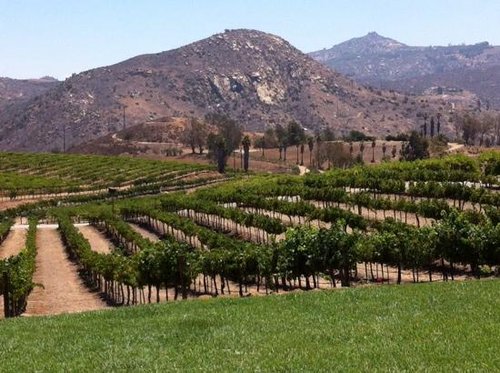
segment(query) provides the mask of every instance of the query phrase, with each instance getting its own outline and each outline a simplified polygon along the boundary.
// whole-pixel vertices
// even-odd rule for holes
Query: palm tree
[[[309,136],[307,140],[309,151],[310,156],[309,157],[309,164],[311,167],[312,163],[312,154],[314,147],[314,138],[311,136]]]
[[[277,124],[274,132],[275,132],[276,137],[278,144],[280,157],[278,158],[281,160],[286,161],[286,152],[288,144],[288,139],[287,132],[285,128],[279,124]]]
[[[392,158],[395,158],[397,153],[397,150],[396,145],[393,145],[391,153],[392,154]]]
[[[299,146],[303,143],[305,135],[304,130],[300,124],[294,121],[292,121],[288,124],[287,129],[287,135],[289,142],[290,145],[295,145],[296,147],[296,164],[299,164]]]
[[[320,169],[321,169],[321,154],[320,154],[322,139],[320,133],[316,134],[316,156],[317,168]]]

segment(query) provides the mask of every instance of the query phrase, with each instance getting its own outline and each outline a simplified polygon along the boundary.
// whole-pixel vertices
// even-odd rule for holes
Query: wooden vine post
[[[187,290],[185,274],[186,260],[185,255],[181,254],[178,258],[178,268],[181,286],[181,289],[182,299],[187,299]]]
[[[10,289],[9,279],[7,271],[3,271],[3,284],[4,290],[3,288],[4,308],[4,314],[5,318],[6,318],[10,317],[10,313],[9,308],[10,301],[9,297]]]

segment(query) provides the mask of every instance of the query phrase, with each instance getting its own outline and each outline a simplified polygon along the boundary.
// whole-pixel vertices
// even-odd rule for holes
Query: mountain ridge
[[[8,107],[0,113],[0,149],[39,151],[61,150],[62,139],[68,147],[84,143],[116,132],[126,127],[143,123],[160,117],[203,116],[211,112],[220,112],[229,115],[245,126],[246,130],[260,130],[278,123],[284,124],[294,120],[311,129],[328,126],[339,133],[355,129],[374,135],[403,132],[419,126],[423,111],[434,116],[438,111],[445,115],[452,104],[442,99],[433,103],[433,99],[409,98],[403,95],[366,88],[314,60],[278,36],[254,30],[237,29],[224,32],[173,50],[137,56],[115,64],[85,71],[74,75],[41,94]]]
[[[421,94],[434,86],[440,86],[467,90],[477,95],[481,99],[500,109],[500,80],[496,77],[500,75],[500,46],[493,46],[486,42],[482,42],[470,45],[431,46],[427,47],[410,46],[374,33],[370,33],[362,37],[351,39],[327,49],[308,54],[317,60],[362,84],[375,86],[381,89],[390,89],[413,94]],[[488,80],[488,75],[495,78]]]

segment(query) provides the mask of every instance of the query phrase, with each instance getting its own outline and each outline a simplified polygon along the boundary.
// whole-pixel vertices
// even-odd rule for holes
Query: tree
[[[376,142],[374,139],[371,144],[372,150],[372,158],[371,162],[374,163],[375,161],[375,152]]]
[[[417,133],[416,131],[412,131],[409,138],[409,141],[403,144],[401,151],[401,156],[403,160],[413,161],[414,160],[427,158],[429,157],[429,153],[428,149],[429,145],[428,141],[422,136]]]
[[[455,115],[454,120],[455,124],[455,128],[457,132],[462,134],[462,137],[466,145],[473,145],[474,143],[480,128],[480,122],[478,118],[469,113],[462,115]]]
[[[359,150],[360,158],[363,159],[365,147],[363,140],[360,144]]]
[[[430,124],[430,137],[432,138],[434,137],[435,129],[435,124],[434,117],[431,117]]]
[[[285,128],[281,125],[277,124],[275,128],[275,133],[278,144],[280,156],[279,159],[285,161],[286,161],[286,153],[289,142],[287,132]],[[283,153],[283,158],[282,156]]]
[[[218,129],[216,134],[211,133],[208,137],[207,141],[210,154],[217,164],[219,173],[225,173],[225,165],[230,154],[236,149],[237,149],[241,141],[242,135],[242,130],[241,126],[237,124],[238,123],[225,115],[217,114],[210,114],[206,116],[207,122]]]
[[[322,140],[321,135],[318,131],[315,135],[316,147],[316,158],[317,168],[320,169],[321,169],[322,165],[321,159],[320,159]]]
[[[307,141],[309,152],[309,166],[313,165],[312,164],[312,153],[314,149],[314,137],[312,136],[308,136]]]
[[[242,141],[243,151],[244,152],[243,157],[243,167],[245,172],[248,172],[249,162],[249,150],[251,143],[250,139],[248,135],[245,135]]]
[[[489,113],[484,113],[479,120],[479,126],[478,130],[480,134],[480,145],[483,145],[485,141],[485,135],[489,133],[495,126],[495,117]]]
[[[296,147],[296,152],[297,156],[296,160],[296,164],[299,164],[299,147],[303,142],[305,138],[305,133],[303,127],[295,121],[290,121],[287,127],[287,135],[289,142],[290,145],[295,145]]]
[[[218,172],[223,174],[225,171],[225,167],[228,155],[226,152],[226,143],[224,138],[220,135],[215,134],[211,132],[208,136],[207,142],[209,151],[209,155],[214,159],[217,164]]]
[[[262,137],[258,137],[254,142],[254,146],[257,148],[261,149],[261,157],[264,158],[265,154],[264,155],[264,150],[266,147],[265,139],[264,136],[260,136]]]
[[[442,117],[441,113],[438,113],[437,116],[437,135],[441,134],[440,133],[441,128],[441,124],[440,119],[441,121],[441,115]]]
[[[321,133],[321,137],[323,141],[334,141],[335,139],[335,134],[333,130],[329,127],[325,127]]]
[[[495,139],[493,144],[500,145],[500,114],[498,114],[495,116],[494,127],[494,137]]]
[[[206,122],[211,125],[217,128],[217,134],[222,136],[225,139],[228,155],[232,153],[236,149],[239,147],[243,134],[242,128],[236,121],[225,115],[216,113],[207,114],[206,118]]]
[[[424,114],[424,118],[423,131],[422,135],[424,138],[427,137],[427,121],[428,115],[426,114]]]
[[[368,141],[373,140],[373,138],[367,135],[360,131],[355,130],[351,130],[348,136],[346,136],[344,140],[347,141],[353,142]]]
[[[328,168],[333,167],[331,166],[344,168],[351,166],[354,162],[354,160],[342,142],[325,142],[321,148],[319,159],[320,164],[324,162],[325,160],[328,161]]]
[[[203,154],[203,148],[206,144],[207,137],[208,133],[207,129],[206,124],[193,117],[189,119],[189,120],[187,125],[183,131],[181,135],[181,141],[184,145],[189,146],[192,150],[193,155],[198,147],[199,150],[199,154]]]
[[[266,156],[263,149],[274,148],[278,147],[278,141],[276,137],[275,131],[273,128],[269,128],[265,131],[263,136],[256,139],[254,143],[254,144],[256,148],[260,148],[262,151],[262,157]],[[280,160],[281,158],[281,148],[280,150]]]
[[[268,128],[264,133],[264,139],[265,147],[268,148],[275,148],[278,146],[278,142],[276,137],[275,130],[272,128]]]
[[[385,141],[382,145],[382,148],[383,158],[387,157],[386,156],[387,147]]]
[[[391,152],[392,158],[395,158],[397,153],[397,150],[396,145],[393,145]]]

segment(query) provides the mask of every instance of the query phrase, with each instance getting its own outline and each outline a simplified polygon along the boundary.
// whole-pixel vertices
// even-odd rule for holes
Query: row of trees
[[[240,149],[242,161],[242,165],[245,171],[248,171],[249,165],[249,154],[251,143],[249,136],[243,136],[243,128],[236,121],[225,115],[216,113],[212,113],[205,116],[204,122],[194,118],[190,118],[188,123],[181,136],[181,141],[192,149],[193,154],[198,150],[199,154],[203,154],[205,147],[207,147],[209,157],[215,162],[220,173],[224,173],[227,162],[231,154]]]
[[[431,116],[429,124],[429,126],[427,122],[428,116],[425,112],[424,116],[423,114],[424,122],[420,129],[420,135],[426,139],[429,135],[432,139],[435,136],[439,136],[441,132],[441,116],[442,116],[439,112],[437,115],[437,120],[435,120],[434,116]]]
[[[309,165],[313,166],[314,160],[318,166],[326,161],[330,164],[337,164],[343,166],[355,163],[352,144],[347,152],[343,145],[331,145],[335,138],[333,131],[328,127],[312,135],[307,135],[305,130],[298,122],[291,121],[285,126],[279,124],[266,130],[264,135],[255,140],[255,147],[260,148],[264,157],[265,149],[279,148],[279,160],[287,161],[287,148],[295,146],[296,156],[296,164],[304,165],[304,154],[308,149],[309,155]],[[241,145],[242,129],[237,123],[226,116],[219,114],[208,114],[203,122],[192,117],[181,137],[183,143],[191,147],[193,154],[197,148],[201,155],[205,147],[209,149],[214,159],[218,160],[217,164],[222,165],[232,152]],[[495,115],[488,112],[479,115],[468,113],[455,116],[453,120],[457,133],[461,135],[467,145],[472,145],[479,137],[479,145],[491,145],[500,144],[500,115]],[[424,114],[424,123],[420,129],[420,133],[415,131],[405,136],[405,143],[401,153],[402,159],[407,160],[421,159],[429,156],[429,144],[427,137],[445,139],[441,134],[441,116],[431,117],[428,125],[428,116]],[[374,139],[356,131],[351,131],[344,141],[362,141],[357,158],[362,159],[365,147],[363,141],[372,141],[373,163],[375,143]],[[384,144],[383,148],[384,158],[388,149]],[[396,155],[394,147],[391,151],[393,159]],[[248,154],[245,150],[247,157],[244,165],[248,165]],[[315,156],[313,161],[313,153],[316,148]],[[247,138],[248,148],[250,145]]]

